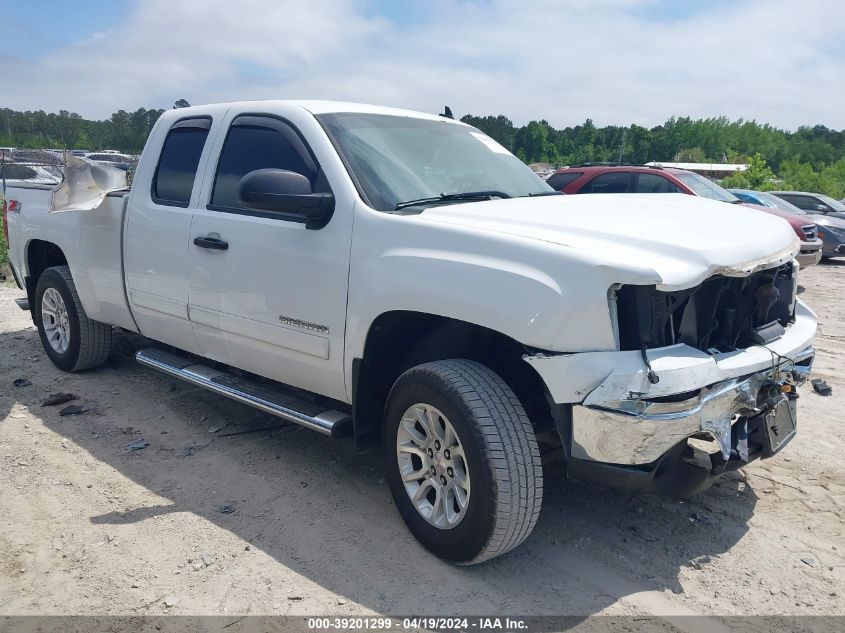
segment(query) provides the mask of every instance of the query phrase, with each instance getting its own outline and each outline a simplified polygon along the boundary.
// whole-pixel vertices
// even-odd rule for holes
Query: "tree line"
[[[141,107],[133,112],[120,110],[104,120],[86,120],[78,114],[64,110],[54,113],[48,113],[42,110],[34,111],[19,111],[6,108],[0,109],[0,146],[35,149],[82,149],[92,151],[112,149],[125,153],[135,154],[140,153],[153,126],[165,110],[160,108],[148,109]],[[179,99],[173,104],[174,109],[191,105],[184,99]]]
[[[739,174],[723,185],[742,187],[757,183],[759,188],[775,188],[772,180],[782,182],[778,186],[825,193],[838,199],[845,196],[845,131],[836,131],[820,125],[801,127],[793,133],[758,122],[717,117],[695,120],[688,117],[673,117],[661,125],[650,128],[634,125],[626,127],[612,125],[599,128],[589,118],[581,125],[557,129],[544,120],[530,122],[523,126],[516,126],[504,115],[465,116],[460,119],[484,131],[527,163],[549,163],[556,166],[593,162],[617,162],[642,163],[653,161],[736,163],[750,163],[757,158],[751,180]],[[763,175],[771,177],[760,186],[761,164]]]
[[[460,119],[487,133],[527,163],[548,163],[557,166],[581,163],[618,161],[636,163],[655,161],[748,163],[758,154],[772,172],[772,176],[800,188],[824,192],[838,198],[845,196],[845,131],[836,131],[820,125],[801,127],[795,131],[788,131],[754,121],[733,120],[723,117],[700,119],[673,117],[661,125],[650,128],[637,125],[597,127],[590,119],[579,125],[556,129],[545,120],[531,122],[519,127],[504,115],[476,116],[469,114]],[[142,107],[133,112],[120,110],[104,120],[90,120],[72,112],[18,111],[7,108],[0,109],[0,146],[30,148],[109,149],[135,154],[140,152],[151,129],[164,110]],[[178,99],[172,107],[184,107],[190,104],[184,99]]]

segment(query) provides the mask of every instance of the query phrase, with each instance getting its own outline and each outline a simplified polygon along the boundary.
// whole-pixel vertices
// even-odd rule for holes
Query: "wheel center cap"
[[[435,452],[433,459],[436,470],[439,475],[446,471],[445,460],[441,452]]]

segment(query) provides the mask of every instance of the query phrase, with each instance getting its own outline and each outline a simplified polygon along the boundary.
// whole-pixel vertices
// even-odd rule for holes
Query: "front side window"
[[[821,203],[813,197],[804,195],[782,194],[782,197],[788,202],[805,211],[817,211],[819,206]]]
[[[512,198],[555,192],[523,163],[495,141],[475,128],[450,121],[388,115],[357,113],[332,113],[317,116],[342,158],[362,197],[373,209],[392,212],[400,203],[448,195],[495,191]]]
[[[640,173],[637,177],[636,193],[679,193],[680,189],[668,179],[660,175],[645,173]]]
[[[212,207],[241,208],[245,206],[239,198],[238,189],[241,178],[248,173],[258,169],[273,168],[297,172],[309,178],[314,186],[316,174],[316,169],[304,154],[304,148],[297,142],[295,134],[290,126],[280,121],[263,117],[248,116],[236,119],[230,129],[222,150],[218,164],[211,200]]]
[[[845,204],[842,203],[828,196],[819,193],[818,197],[822,203],[826,204],[830,209],[834,211],[841,212],[845,211]]]
[[[626,193],[630,192],[633,173],[629,172],[606,172],[596,177],[579,190],[578,193]]]
[[[163,146],[153,181],[152,194],[153,200],[159,204],[187,207],[189,203],[200,158],[210,127],[210,119],[204,118],[177,122],[168,133]]]

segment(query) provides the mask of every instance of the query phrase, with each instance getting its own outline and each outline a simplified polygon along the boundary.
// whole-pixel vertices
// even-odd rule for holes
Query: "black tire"
[[[386,467],[386,477],[398,510],[410,530],[423,546],[441,558],[460,564],[476,564],[503,554],[522,543],[534,528],[541,508],[543,483],[540,455],[533,429],[522,405],[508,385],[490,369],[476,362],[460,359],[452,359],[421,364],[403,373],[394,384],[388,399],[383,427],[382,443]],[[452,529],[441,529],[428,522],[414,506],[402,480],[396,446],[401,418],[416,403],[425,403],[441,411],[459,436],[464,452],[471,482],[471,492],[464,517]]]
[[[36,288],[33,312],[43,346],[48,356],[55,365],[64,371],[75,372],[102,366],[108,358],[111,347],[112,326],[89,319],[82,306],[68,266],[57,266],[45,270],[40,277]],[[42,314],[42,303],[45,292],[53,287],[61,296],[67,312],[69,327],[68,347],[64,353],[60,353],[52,347],[46,335]]]

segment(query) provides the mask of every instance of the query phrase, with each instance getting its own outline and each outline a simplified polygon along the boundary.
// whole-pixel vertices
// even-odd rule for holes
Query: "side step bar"
[[[305,399],[280,385],[266,385],[197,363],[189,358],[161,350],[149,349],[136,352],[135,358],[139,363],[286,420],[335,438],[350,435],[352,431],[352,419],[349,414],[334,410],[328,410],[318,404]]]

